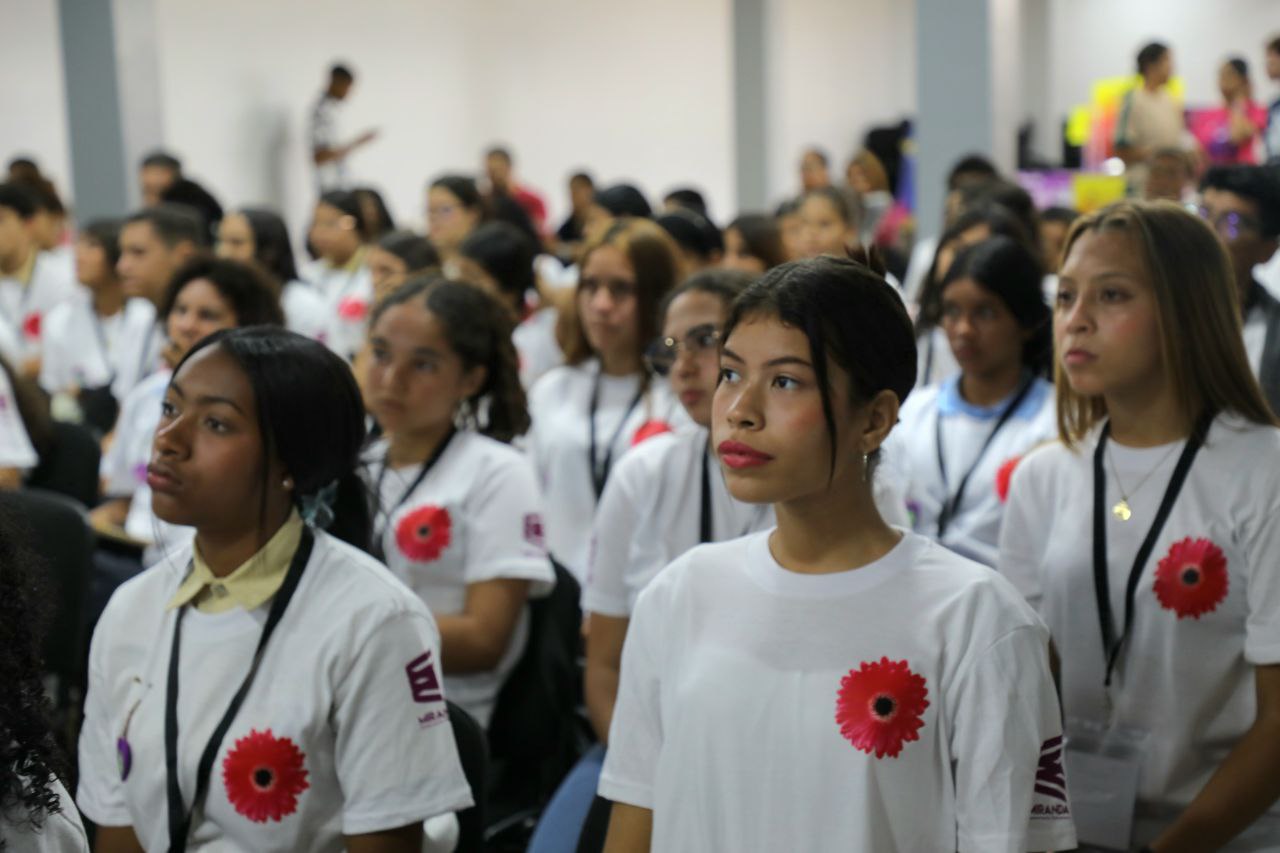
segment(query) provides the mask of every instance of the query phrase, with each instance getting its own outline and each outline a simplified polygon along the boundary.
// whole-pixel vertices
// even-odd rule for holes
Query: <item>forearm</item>
[[[132,826],[113,827],[107,826],[97,826],[94,848],[95,853],[144,853],[144,849],[138,840]]]
[[[617,802],[613,802],[604,853],[647,853],[651,848],[652,825],[652,810]]]
[[[1230,753],[1204,788],[1173,824],[1150,847],[1159,853],[1200,853],[1217,850],[1249,826],[1280,798],[1280,714],[1267,718],[1260,718]]]
[[[491,671],[497,667],[510,641],[510,631],[500,635],[480,619],[464,613],[436,617],[441,636],[441,656],[443,669],[448,674],[464,674]]]
[[[592,665],[589,661],[585,673],[584,694],[589,718],[597,737],[601,743],[607,743],[618,692],[620,673],[617,668],[603,665]]]

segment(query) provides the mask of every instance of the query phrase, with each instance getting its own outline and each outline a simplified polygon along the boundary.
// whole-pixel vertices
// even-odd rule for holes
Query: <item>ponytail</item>
[[[333,483],[334,491],[331,505],[327,507],[332,517],[327,525],[316,524],[331,535],[361,550],[369,552],[372,538],[372,518],[368,489],[356,470],[353,468],[344,472]],[[304,496],[299,502],[299,509],[305,501],[308,496]]]

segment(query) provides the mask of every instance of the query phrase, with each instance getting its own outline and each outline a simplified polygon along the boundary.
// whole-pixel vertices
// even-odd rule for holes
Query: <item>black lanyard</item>
[[[700,536],[699,541],[704,544],[714,542],[713,516],[709,466],[709,449],[704,449],[701,460]],[[751,532],[760,522],[767,508],[757,507],[753,516],[739,536],[744,536]]]
[[[1026,378],[1012,400],[1001,412],[993,428],[987,436],[973,461],[962,477],[954,495],[944,498],[939,512],[937,526],[937,537],[941,539],[957,512],[962,501],[968,482],[995,438],[1028,395],[1035,382],[1035,375]],[[935,425],[935,442],[937,458],[945,496],[948,486],[948,481],[943,449],[942,428],[942,413],[939,408]]]
[[[281,587],[274,597],[249,669],[201,754],[197,769],[195,794],[189,809],[185,805],[178,779],[178,728],[177,711],[181,629],[182,619],[187,609],[185,605],[178,610],[175,619],[167,682],[164,726],[170,853],[181,853],[185,851],[195,811],[200,806],[208,792],[212,767],[223,740],[254,682],[267,645],[297,588],[312,551],[314,540],[311,530],[304,526],[301,538]]]
[[[448,433],[426,461],[422,464],[414,478],[395,503],[384,512],[388,524],[391,517],[412,495],[425,479],[444,454],[456,432],[456,428],[451,426]],[[385,562],[385,551],[381,541],[386,529],[385,525],[372,540],[374,556]],[[378,477],[374,496],[374,500],[381,502],[383,481],[389,466],[388,458],[384,455],[383,464]]]
[[[1093,526],[1093,575],[1106,668],[1103,686],[1110,687],[1112,673],[1132,623],[1138,581],[1180,492],[1194,460],[1206,437],[1215,414],[1210,410],[1197,421],[1177,462],[1151,526],[1136,555],[1127,582],[1125,594],[1125,620],[1122,633],[1117,634],[1111,602],[1106,527],[1104,453],[1110,430],[1109,421],[1103,426],[1094,455],[1093,466],[1094,491]]]
[[[606,446],[603,460],[597,460],[597,443],[596,414],[598,409],[602,369],[596,376],[589,405],[589,465],[595,497],[598,502],[602,494],[611,469],[614,447],[632,413],[643,398],[645,389],[643,379],[639,388],[627,407]]]

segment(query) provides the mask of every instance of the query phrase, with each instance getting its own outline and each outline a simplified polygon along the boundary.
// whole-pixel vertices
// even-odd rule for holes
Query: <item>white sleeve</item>
[[[1040,573],[1047,536],[1045,526],[1052,515],[1046,514],[1039,504],[1037,465],[1031,464],[1025,459],[1015,467],[1013,472],[999,538],[999,554],[996,563],[997,571],[1009,580],[1018,591],[1037,610],[1043,593]]]
[[[659,755],[662,747],[661,698],[657,643],[661,635],[666,600],[650,594],[651,586],[641,595],[628,628],[623,650],[620,683],[609,735],[609,745],[598,788],[599,795],[607,799],[649,809],[655,808],[654,786]]]
[[[1274,489],[1268,494],[1256,496],[1260,504],[1258,511],[1244,531],[1244,547],[1247,553],[1248,569],[1247,603],[1248,613],[1245,629],[1245,658],[1255,666],[1280,664],[1280,570],[1280,513],[1280,503]]]
[[[490,461],[484,479],[471,499],[467,514],[470,531],[464,579],[469,584],[503,578],[524,579],[536,582],[537,588],[531,591],[535,596],[545,594],[554,582],[554,575],[545,548],[540,494],[530,465],[525,458],[513,453]]]
[[[38,462],[38,456],[28,434],[17,405],[15,394],[7,376],[4,371],[0,369],[0,467],[7,468],[29,469],[35,467]]]
[[[473,800],[460,764],[446,710],[439,666],[438,634],[426,613],[406,611],[381,622],[365,639],[336,688],[332,717],[336,731],[335,766],[344,797],[342,824],[344,835],[357,835],[401,827],[470,806]]]
[[[1063,741],[1059,705],[1049,669],[1047,632],[1039,626],[1024,626],[1013,629],[973,659],[973,664],[947,695],[948,714],[954,722],[951,739],[959,851],[976,853],[1066,850],[1076,848],[1075,831],[1068,806],[1062,758]]]
[[[631,473],[640,457],[626,456],[605,485],[594,522],[582,603],[583,611],[621,618],[629,617],[631,609],[626,579],[641,511],[632,483]]]
[[[72,383],[64,340],[66,333],[64,320],[67,316],[65,311],[56,309],[46,317],[42,337],[41,365],[38,382],[41,388],[51,395],[68,389]]]
[[[116,739],[120,733],[111,731],[111,719],[108,708],[111,692],[106,665],[107,661],[112,609],[109,604],[93,635],[88,668],[88,686],[84,707],[84,715],[78,742],[78,758],[79,774],[76,800],[79,807],[94,823],[103,826],[128,826],[134,823],[127,806],[117,758]]]

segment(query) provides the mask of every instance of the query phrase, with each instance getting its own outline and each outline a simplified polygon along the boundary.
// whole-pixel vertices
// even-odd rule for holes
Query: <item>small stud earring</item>
[[[286,490],[292,490],[294,486],[293,482],[290,478],[286,477],[282,482],[282,487]]]

